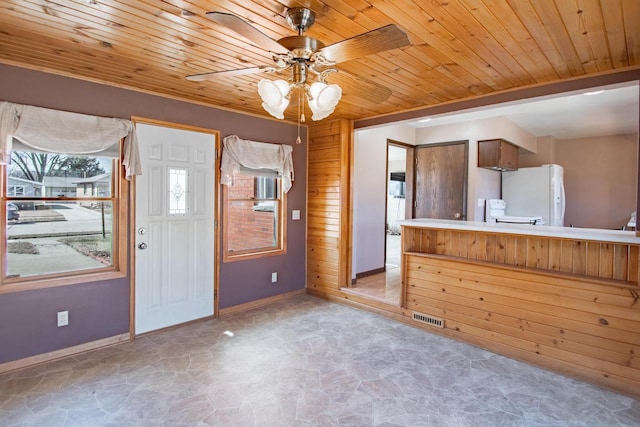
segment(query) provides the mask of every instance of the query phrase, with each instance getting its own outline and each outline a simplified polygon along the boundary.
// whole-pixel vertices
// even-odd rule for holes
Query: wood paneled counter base
[[[482,223],[428,220],[402,221],[402,246],[403,306],[409,311],[444,319],[444,328],[436,331],[511,357],[520,359],[635,396],[640,397],[640,335],[640,289],[638,285],[640,241],[632,232],[606,232],[595,230],[534,226],[489,225]]]

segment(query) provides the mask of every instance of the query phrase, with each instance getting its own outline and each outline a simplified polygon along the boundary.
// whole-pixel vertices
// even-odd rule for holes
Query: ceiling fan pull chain
[[[300,125],[301,119],[303,119],[303,115],[304,113],[302,111],[302,117],[301,116],[301,98],[299,93],[298,99],[298,103],[297,126],[297,133],[296,144],[301,144],[300,129]]]

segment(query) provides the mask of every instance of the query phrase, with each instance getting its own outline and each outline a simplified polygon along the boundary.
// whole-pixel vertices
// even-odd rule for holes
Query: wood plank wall
[[[404,239],[405,245],[404,251],[445,255],[461,258],[547,271],[567,273],[596,278],[626,281],[637,285],[639,280],[640,245],[614,243],[520,235],[451,230],[414,228],[406,227]]]
[[[350,189],[349,172],[351,153],[353,126],[351,121],[341,120],[323,122],[309,126],[308,168],[307,267],[307,288],[314,290],[330,289],[338,290],[348,284],[350,268]]]
[[[580,247],[585,266],[578,269],[581,275],[564,273],[562,269],[538,273],[532,270],[532,262],[527,263],[528,257],[535,257],[531,242],[536,241],[535,259],[552,259],[545,255],[556,249],[543,249],[539,254],[540,240],[519,235],[525,250],[509,249],[509,244],[501,242],[503,237],[486,233],[438,231],[434,234],[421,232],[437,230],[411,229],[404,227],[405,250],[404,276],[406,316],[410,317],[414,311],[444,319],[444,329],[425,328],[475,344],[495,352],[520,359],[635,396],[640,398],[640,362],[635,356],[640,353],[640,303],[637,282],[588,277],[589,265],[604,265],[606,271],[617,269],[616,251],[600,247],[599,261],[590,261],[589,241],[585,250],[581,241],[575,241],[573,246],[564,240],[551,244],[562,246],[572,247],[571,255],[560,255],[557,262],[564,266],[576,264],[576,247]],[[496,259],[504,265],[490,264],[482,261]],[[637,259],[637,247],[626,252]],[[626,268],[627,274],[635,278],[638,272]],[[514,261],[507,263],[508,257],[513,257]],[[545,270],[550,265],[541,263]],[[462,255],[471,259],[463,260]]]

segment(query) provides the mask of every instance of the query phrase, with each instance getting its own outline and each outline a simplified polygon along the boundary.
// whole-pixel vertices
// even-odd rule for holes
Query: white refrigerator
[[[565,194],[563,180],[563,169],[560,165],[549,164],[538,167],[521,168],[515,171],[502,172],[502,199],[507,203],[506,214],[510,216],[539,216],[543,218],[545,225],[564,226],[565,204]]]

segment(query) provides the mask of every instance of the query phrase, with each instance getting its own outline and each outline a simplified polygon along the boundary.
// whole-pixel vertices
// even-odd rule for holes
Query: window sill
[[[84,273],[72,276],[42,277],[31,277],[31,278],[7,282],[0,284],[0,294],[3,294],[56,287],[89,283],[100,281],[120,279],[128,277],[123,271],[109,270],[110,271],[90,272]]]
[[[274,250],[257,251],[246,253],[229,254],[225,252],[223,256],[223,262],[231,262],[240,261],[259,258],[272,256],[285,255],[286,253],[286,249],[272,249]]]

